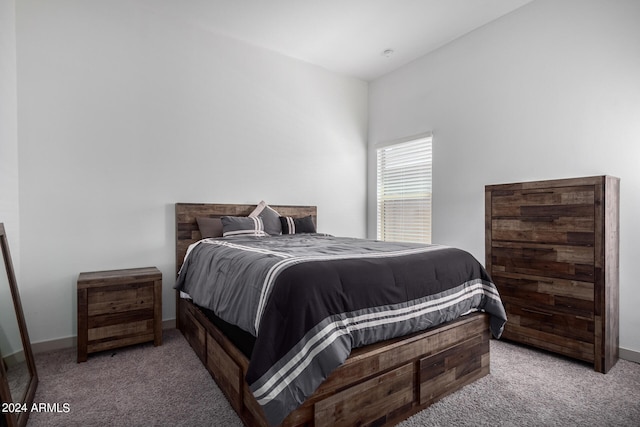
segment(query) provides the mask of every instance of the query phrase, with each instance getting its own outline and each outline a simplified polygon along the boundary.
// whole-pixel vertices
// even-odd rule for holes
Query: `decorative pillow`
[[[267,202],[261,201],[253,211],[249,215],[249,217],[259,217],[262,219],[264,226],[264,230],[267,234],[272,235],[278,235],[282,234],[282,229],[280,221],[280,214],[272,208],[265,203]]]
[[[315,225],[311,216],[301,218],[283,217],[279,218],[281,223],[282,229],[282,234],[312,233],[316,233]]]
[[[198,227],[203,238],[214,238],[223,236],[223,227],[221,219],[219,218],[197,217],[196,219],[198,224]]]
[[[264,231],[264,226],[261,217],[239,217],[223,216],[221,220],[223,228],[223,236],[225,237],[239,235],[250,235],[260,237],[268,236]]]

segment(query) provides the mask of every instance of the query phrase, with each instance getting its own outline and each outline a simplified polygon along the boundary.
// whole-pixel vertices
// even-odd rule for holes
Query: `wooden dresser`
[[[619,292],[618,288],[619,216],[619,178],[607,176],[591,177],[485,186],[486,266],[502,297],[508,317],[503,338],[534,346],[592,363],[596,371],[605,373],[617,362],[619,350]]]
[[[77,338],[78,362],[86,362],[88,353],[96,352],[153,340],[155,347],[162,344],[162,273],[154,267],[80,273],[77,284],[78,334]]]

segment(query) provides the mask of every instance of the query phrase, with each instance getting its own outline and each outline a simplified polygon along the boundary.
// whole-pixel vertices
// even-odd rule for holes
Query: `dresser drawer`
[[[519,305],[512,305],[508,302],[504,303],[511,309],[509,321],[512,325],[544,332],[560,336],[570,340],[576,340],[587,343],[594,343],[594,322],[593,317],[588,318],[566,314],[559,314],[543,307],[526,307]]]
[[[510,242],[494,241],[491,250],[491,273],[515,273],[553,278],[593,282],[595,274],[594,247],[526,243],[522,242]]]
[[[506,218],[492,219],[492,227],[493,239],[501,241],[528,242],[542,242],[552,244],[563,244],[587,246],[593,246],[595,241],[594,226],[594,221],[593,217],[550,217]]]
[[[565,187],[542,189],[502,191],[492,195],[491,207],[492,237],[495,240],[581,245],[593,246],[595,241],[595,228],[594,191],[593,186]]]
[[[594,320],[587,319],[576,316],[556,314],[542,308],[527,308],[505,302],[505,308],[509,314],[509,320],[506,325],[502,338],[514,340],[590,362],[594,362],[595,324]]]
[[[493,280],[499,286],[505,286],[505,292],[509,292],[510,287],[515,292],[534,292],[555,297],[559,297],[572,298],[583,301],[588,301],[587,305],[592,305],[595,299],[595,290],[593,282],[587,282],[554,278],[549,277],[499,271],[493,268],[491,274]],[[548,302],[550,300],[544,299]]]
[[[563,217],[575,217],[594,216],[594,202],[595,194],[593,185],[586,186],[574,186],[531,189],[498,190],[493,192],[492,197],[491,213],[493,217],[524,217],[528,218]]]
[[[563,287],[559,284],[547,283],[541,281],[521,279],[504,278],[496,274],[496,282],[501,282],[496,285],[504,303],[514,307],[518,306],[551,314],[568,315],[593,320],[594,316],[594,299],[593,284],[582,282],[574,286],[566,286],[561,290],[557,289]],[[586,298],[581,298],[577,295],[565,295],[569,291],[576,288],[585,294]]]
[[[154,297],[154,282],[151,281],[146,283],[123,285],[93,289],[88,289],[88,312],[89,316],[98,316],[96,315],[123,313],[138,310],[153,309]]]

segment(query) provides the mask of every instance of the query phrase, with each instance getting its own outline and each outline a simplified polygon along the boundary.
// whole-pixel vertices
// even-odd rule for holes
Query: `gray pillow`
[[[316,233],[315,225],[311,216],[301,218],[283,217],[278,218],[281,221],[282,233],[285,234]]]
[[[248,235],[260,237],[268,236],[267,235],[264,230],[264,226],[261,217],[239,217],[223,216],[221,220],[223,228],[223,236],[226,237],[240,235]]]
[[[198,217],[196,218],[199,230],[203,238],[215,238],[223,236],[223,228],[221,219],[219,218]]]
[[[267,234],[272,235],[278,235],[282,234],[282,229],[280,219],[280,214],[272,208],[265,203],[267,202],[261,201],[253,211],[249,215],[249,217],[259,217],[262,219],[264,226],[264,230]]]

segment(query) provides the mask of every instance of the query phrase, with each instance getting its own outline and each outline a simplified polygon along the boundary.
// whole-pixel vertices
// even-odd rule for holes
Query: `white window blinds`
[[[430,134],[405,141],[384,146],[377,149],[377,235],[379,240],[431,243],[432,172],[432,138]]]

